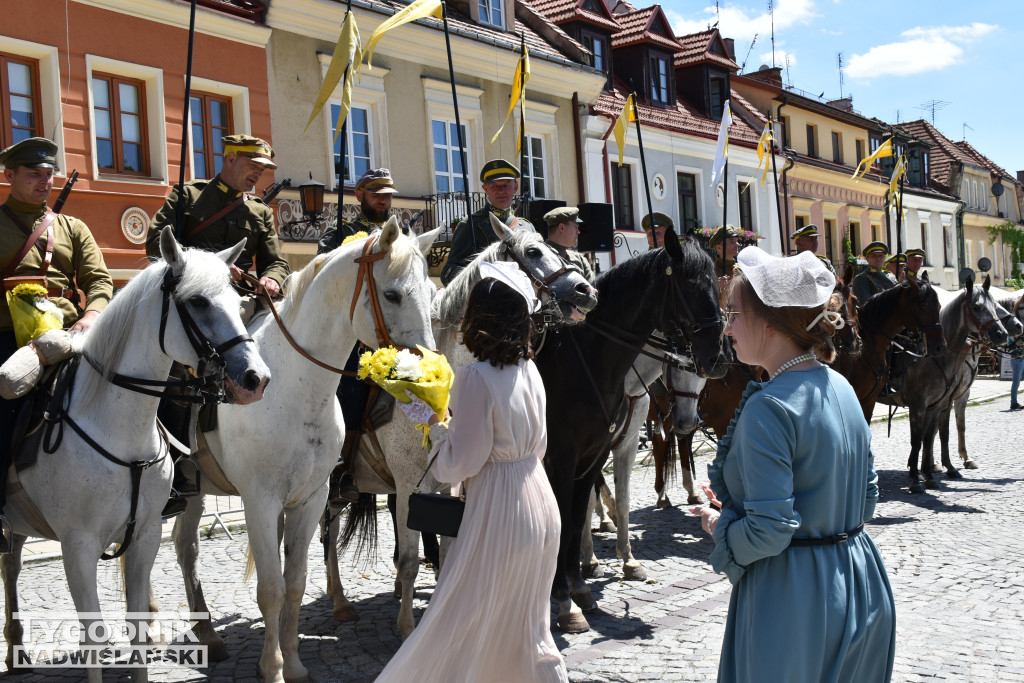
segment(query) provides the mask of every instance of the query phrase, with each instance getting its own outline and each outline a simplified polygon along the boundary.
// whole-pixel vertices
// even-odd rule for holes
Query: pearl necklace
[[[803,362],[817,359],[816,356],[813,352],[807,352],[797,356],[781,365],[772,375],[769,381],[771,381],[787,370]]]

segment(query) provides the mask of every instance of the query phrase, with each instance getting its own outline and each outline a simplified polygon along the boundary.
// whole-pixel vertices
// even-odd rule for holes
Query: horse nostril
[[[243,388],[248,391],[255,391],[261,387],[266,381],[256,370],[247,370],[243,376],[242,383]]]

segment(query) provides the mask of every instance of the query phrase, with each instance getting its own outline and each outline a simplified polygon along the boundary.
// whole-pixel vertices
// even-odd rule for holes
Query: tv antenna
[[[930,111],[932,124],[934,127],[935,121],[935,112],[944,108],[950,104],[950,102],[932,99],[921,104],[916,108],[926,111]]]
[[[970,130],[974,131],[974,129],[965,122],[963,123],[962,124],[962,140],[966,142],[966,130]]]
[[[752,40],[740,69],[740,73],[744,73],[746,63],[749,59],[750,54],[757,41],[758,35],[759,34],[755,33]]]
[[[772,57],[772,68],[776,68],[775,51],[774,19],[773,0],[768,0],[768,12],[770,16],[771,24],[771,35]]]
[[[787,85],[791,87],[792,83],[790,71],[790,55],[787,51],[785,54],[785,68]]]
[[[843,64],[843,54],[841,51],[836,53],[836,59],[839,77],[839,89],[840,99],[844,98],[843,97],[843,85],[844,81]]]
[[[715,8],[716,20],[712,28],[718,28],[720,21],[720,13],[719,0],[716,0],[715,4]]]

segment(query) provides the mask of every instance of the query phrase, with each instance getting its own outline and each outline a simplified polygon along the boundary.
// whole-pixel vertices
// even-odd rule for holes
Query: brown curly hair
[[[523,358],[532,359],[534,355],[532,343],[537,333],[527,307],[527,303],[521,294],[506,284],[493,278],[483,278],[471,290],[460,330],[466,347],[479,361],[487,361],[497,367],[516,364]]]

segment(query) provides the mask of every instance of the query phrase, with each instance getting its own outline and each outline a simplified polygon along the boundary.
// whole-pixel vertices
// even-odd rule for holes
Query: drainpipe
[[[779,227],[783,240],[780,245],[780,249],[783,256],[787,255],[788,251],[789,237],[788,200],[785,225]],[[775,122],[782,122],[781,114],[782,108],[788,104],[788,99],[785,92],[781,92],[781,102],[777,108]],[[781,222],[783,214],[781,206],[781,199],[778,191],[777,176],[775,177],[776,183],[775,192],[777,207],[777,215]],[[773,142],[772,157],[772,162],[773,176],[775,172],[775,157],[774,144]],[[785,139],[780,143],[780,149],[784,147]],[[784,134],[789,135],[788,129],[784,129]]]
[[[583,154],[580,121],[580,117],[578,92],[574,91],[572,97],[572,105],[575,149],[576,153],[577,187],[578,195],[578,203],[586,202]]]
[[[607,139],[612,133],[618,117],[613,115],[609,115],[612,121],[611,125],[602,138],[603,175],[605,183],[605,202],[611,204],[612,200],[610,172],[610,162],[608,157],[607,144]]]
[[[790,209],[787,172],[795,165],[797,154],[792,148],[785,147],[783,151],[787,161],[781,173],[784,197],[785,215],[785,219],[787,227],[790,225]],[[782,251],[783,255],[789,255],[789,250],[788,239],[786,244],[782,245]]]
[[[956,235],[958,251],[958,264],[956,276],[959,289],[964,286],[959,280],[959,272],[964,269],[966,260],[965,251],[965,241],[963,219],[967,203],[962,200],[958,200],[955,214]]]

